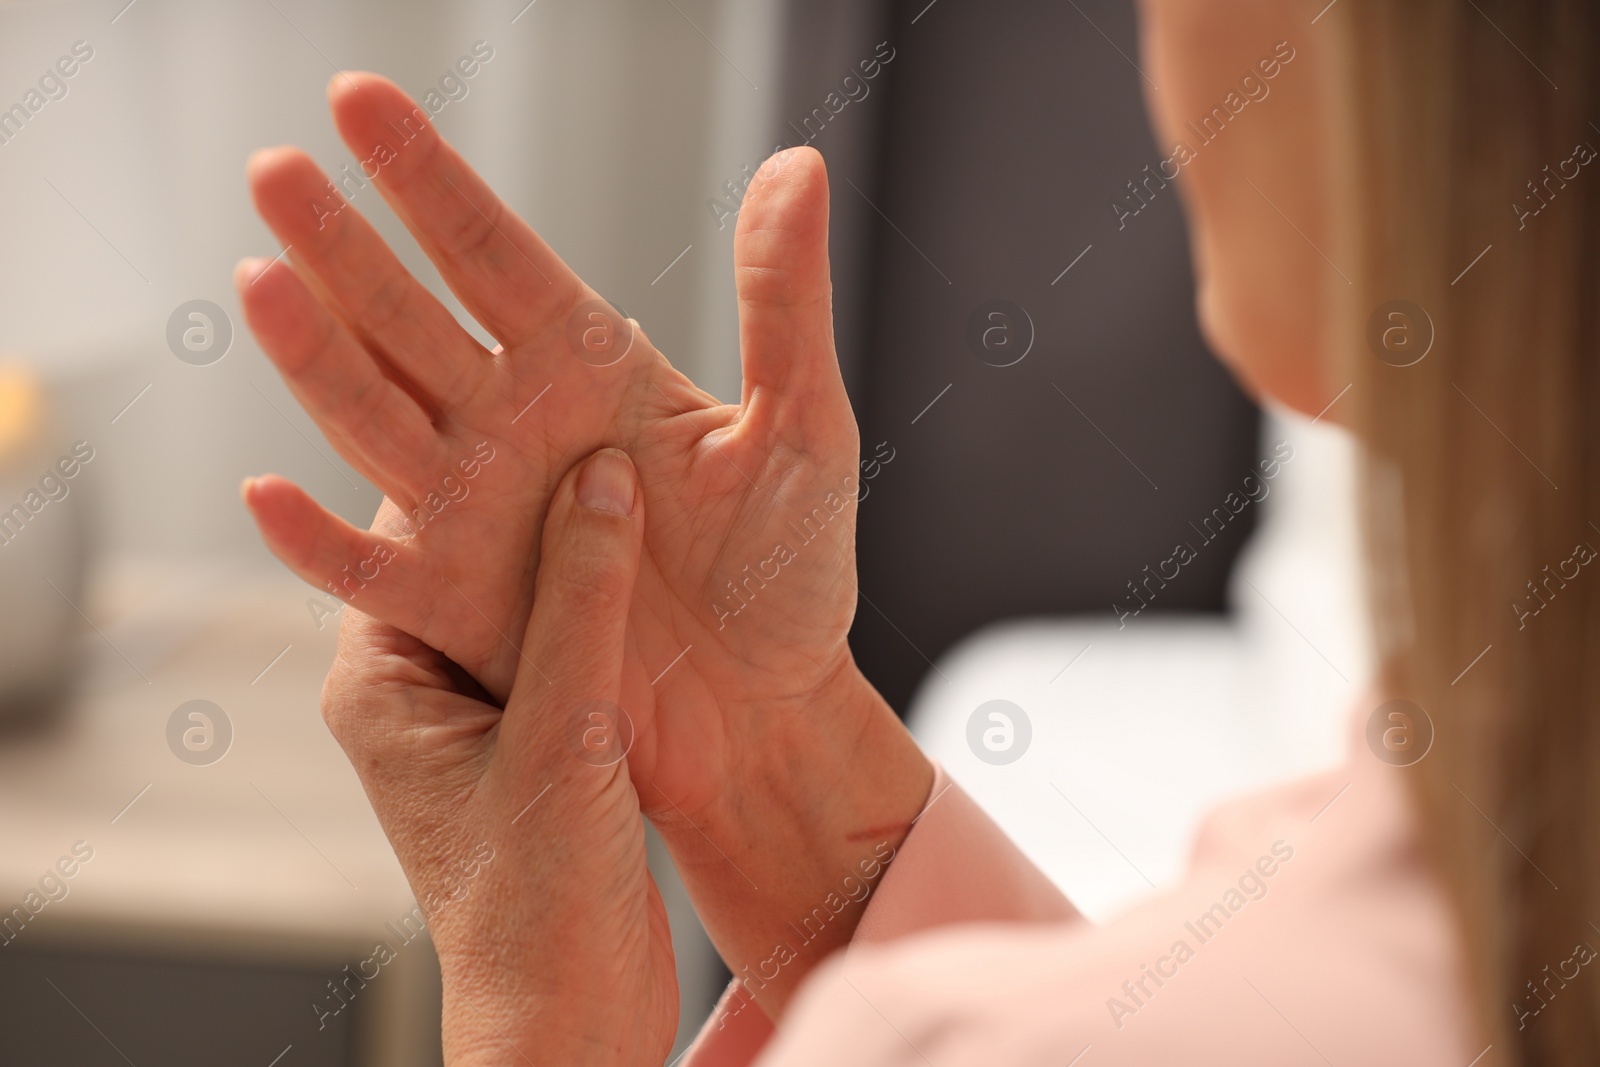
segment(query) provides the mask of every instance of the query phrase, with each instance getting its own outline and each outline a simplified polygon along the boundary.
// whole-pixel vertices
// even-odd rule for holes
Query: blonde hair
[[[1340,350],[1351,354],[1353,422],[1367,454],[1365,508],[1383,686],[1427,711],[1437,733],[1427,757],[1405,770],[1433,863],[1456,909],[1480,1039],[1494,1048],[1482,1063],[1574,1066],[1600,1062],[1600,972],[1574,961],[1600,943],[1600,702],[1600,562],[1589,564],[1600,537],[1600,393],[1600,161],[1590,162],[1600,141],[1600,11],[1584,0],[1347,0],[1331,14],[1345,38],[1344,89],[1348,247],[1358,271]],[[1403,299],[1422,309],[1403,320],[1418,345],[1431,322],[1432,348],[1411,366],[1369,344],[1369,317],[1385,303]]]

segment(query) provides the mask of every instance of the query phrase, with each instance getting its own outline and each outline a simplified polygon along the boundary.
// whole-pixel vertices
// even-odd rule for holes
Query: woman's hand
[[[642,820],[614,717],[643,524],[632,465],[624,454],[609,449],[584,462],[559,484],[550,502],[533,612],[521,648],[542,670],[527,665],[514,676],[503,712],[448,658],[405,633],[352,610],[341,630],[339,654],[323,693],[324,716],[355,767],[425,913],[444,978],[444,1047],[449,1064],[661,1064],[670,1049],[679,1015],[674,965],[664,906],[646,867]]]
[[[649,515],[619,698],[639,736],[628,763],[645,810],[663,833],[713,938],[734,972],[758,962],[860,862],[898,844],[928,793],[932,772],[894,716],[856,670],[846,640],[855,605],[854,546],[858,436],[834,356],[827,250],[828,189],[820,155],[802,148],[767,161],[745,198],[734,240],[745,382],[740,405],[723,405],[693,385],[573,274],[436,133],[422,112],[391,83],[371,75],[337,76],[330,87],[335,121],[366,175],[407,225],[465,306],[502,345],[487,351],[405,269],[369,225],[301,151],[281,148],[257,154],[249,171],[258,209],[288,250],[287,261],[242,264],[236,281],[247,318],[262,346],[333,445],[387,495],[371,533],[350,528],[282,479],[260,478],[246,497],[271,549],[303,578],[436,649],[502,700],[515,673],[548,668],[517,642],[534,599],[540,530],[552,488],[569,465],[603,445],[624,448],[637,464]],[[773,1014],[803,973],[853,931],[857,908],[804,946],[761,995]]]

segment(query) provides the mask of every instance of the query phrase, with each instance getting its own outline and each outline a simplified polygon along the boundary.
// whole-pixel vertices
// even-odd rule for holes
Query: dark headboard
[[[795,3],[789,15],[785,137],[883,40],[893,51],[864,98],[843,107],[812,139],[829,161],[832,185],[836,322],[866,459],[885,441],[894,458],[878,470],[860,507],[859,554],[862,598],[851,640],[863,669],[902,711],[934,658],[984,623],[1021,614],[1110,613],[1145,568],[1171,555],[1175,534],[1223,500],[1255,458],[1258,413],[1206,350],[1196,326],[1188,252],[1177,183],[1151,183],[1139,214],[1120,218],[1110,203],[1160,158],[1145,117],[1133,5],[1129,0],[861,3]],[[1228,573],[1250,526],[1237,522],[1162,592],[1151,608],[1220,612]],[[1032,347],[1018,363],[996,367],[1020,352],[1031,322]]]

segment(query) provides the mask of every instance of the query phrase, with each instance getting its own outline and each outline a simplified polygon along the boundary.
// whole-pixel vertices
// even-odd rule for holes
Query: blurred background
[[[1193,287],[1176,185],[1121,221],[1111,204],[1159,153],[1147,129],[1132,0],[1082,0],[1066,6],[954,0],[476,0],[315,3],[305,0],[0,3],[0,480],[0,1044],[9,1063],[437,1064],[437,972],[424,936],[405,924],[414,903],[353,773],[320,722],[317,696],[333,650],[337,605],[285,574],[259,544],[236,494],[241,477],[271,470],[292,478],[353,522],[369,522],[379,495],[325,444],[243,329],[229,279],[238,258],[279,251],[248,205],[242,166],[253,148],[293,141],[333,172],[352,162],[327,120],[323,87],[337,69],[368,68],[448,100],[434,121],[559,252],[702,386],[729,400],[739,393],[731,246],[740,188],[776,144],[812,143],[829,161],[837,342],[871,468],[860,513],[861,594],[852,642],[862,666],[928,747],[1092,918],[1101,919],[1178,876],[1199,813],[1220,796],[1333,762],[1367,670],[1355,590],[1348,445],[1323,423],[1256,411],[1207,352],[1194,320]],[[727,980],[657,847],[683,984],[682,1048]],[[461,311],[373,190],[355,198],[423,280]],[[354,997],[332,991],[381,941],[398,952]],[[1001,750],[971,741],[999,707],[1015,739]],[[1181,541],[1196,552],[1171,581],[1147,581]],[[470,79],[451,70],[469,54],[482,61]],[[1266,480],[1258,461],[1289,455]]]

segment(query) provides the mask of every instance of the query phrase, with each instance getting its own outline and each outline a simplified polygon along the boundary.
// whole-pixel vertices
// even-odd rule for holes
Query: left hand
[[[855,608],[854,537],[860,441],[833,350],[826,171],[816,151],[796,147],[764,164],[741,205],[734,246],[744,384],[740,404],[720,404],[678,372],[636,327],[620,319],[470,167],[396,85],[370,74],[336,76],[329,91],[336,124],[375,188],[397,212],[467,310],[502,346],[487,350],[405,268],[375,230],[304,153],[285,147],[256,154],[249,168],[255,203],[288,255],[242,266],[236,277],[242,308],[263,349],[333,446],[387,495],[371,533],[354,529],[283,478],[259,478],[245,496],[269,547],[301,577],[440,652],[502,703],[516,671],[541,660],[515,643],[529,616],[549,495],[564,471],[602,445],[624,448],[639,469],[649,514],[622,669],[622,699],[639,739],[627,763],[645,810],[662,833],[710,935],[734,973],[767,957],[778,939],[879,844],[897,848],[928,795],[934,772],[907,732],[855,666],[846,640]],[[857,910],[820,936],[761,993],[762,1007],[775,1017],[808,968],[851,937]],[[585,323],[610,322],[620,352],[591,350]],[[412,516],[415,536],[386,536],[403,516]]]
[[[628,613],[638,569],[644,506],[631,461],[621,452],[607,449],[578,464],[554,492],[544,533],[534,610],[521,646],[529,660],[517,672],[503,713],[462,669],[414,637],[352,610],[341,629],[339,653],[323,693],[323,716],[353,763],[427,917],[444,978],[444,1046],[447,1063],[660,1064],[670,1050],[679,1014],[675,972],[664,904],[646,868],[643,824],[621,741],[594,712],[614,708],[620,695]]]

